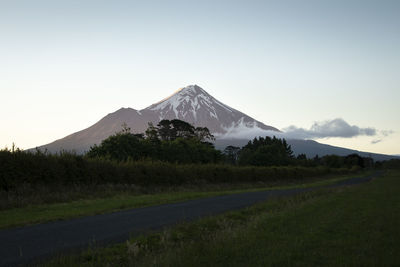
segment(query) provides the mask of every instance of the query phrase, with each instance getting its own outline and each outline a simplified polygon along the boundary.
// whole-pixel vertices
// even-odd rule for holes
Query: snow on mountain
[[[249,128],[258,127],[264,130],[279,131],[278,129],[264,124],[250,117],[243,113],[224,104],[213,97],[200,87],[196,85],[189,85],[189,86],[182,88],[169,97],[144,109],[146,110],[156,112],[160,119],[175,119],[175,118],[186,121],[195,125],[196,126],[205,126],[209,128],[211,132],[217,136],[222,136],[233,129],[238,128]]]
[[[215,99],[197,85],[190,85],[180,89],[174,94],[168,98],[161,101],[147,108],[148,109],[156,111],[159,111],[162,117],[167,115],[168,111],[172,110],[174,113],[176,118],[181,118],[183,119],[187,117],[187,113],[190,112],[193,116],[194,120],[198,119],[197,118],[197,113],[202,107],[206,109],[210,116],[211,117],[218,119],[218,116],[216,112],[215,105],[216,104],[224,109],[229,112],[233,112],[233,110]]]
[[[136,133],[143,133],[147,128],[150,121],[156,126],[161,119],[178,119],[183,120],[197,126],[206,127],[218,138],[241,138],[246,137],[251,138],[257,135],[249,136],[256,131],[262,132],[266,131],[274,133],[280,133],[278,129],[264,124],[235,109],[224,104],[213,97],[200,87],[196,85],[190,85],[176,91],[173,95],[158,102],[142,110],[137,110],[130,108],[122,108],[104,117],[100,121],[86,129],[72,134],[39,148],[54,152],[62,150],[75,151],[79,153],[86,151],[94,144],[98,144],[107,137],[121,130],[121,125],[125,123]]]

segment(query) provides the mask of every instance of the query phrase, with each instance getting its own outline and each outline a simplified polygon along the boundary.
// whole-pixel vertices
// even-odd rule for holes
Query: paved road
[[[204,216],[217,214],[231,210],[243,208],[276,196],[286,196],[317,189],[315,188],[296,188],[290,189],[252,192],[221,196],[192,200],[179,203],[168,204],[128,210],[106,214],[53,222],[4,230],[0,230],[0,266],[14,266],[26,263],[64,251],[87,248],[89,244],[100,245],[113,242],[122,242],[128,239],[131,233],[137,233],[152,229],[158,229],[184,221],[192,220]],[[326,187],[334,187],[357,184],[368,181],[382,174],[378,172],[372,175],[348,179]]]

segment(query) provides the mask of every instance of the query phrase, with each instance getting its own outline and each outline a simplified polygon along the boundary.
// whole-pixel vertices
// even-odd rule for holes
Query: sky
[[[400,1],[311,0],[297,1],[217,1],[136,1],[68,0],[0,1],[0,148],[10,147],[13,142],[22,149],[43,145],[90,126],[106,115],[122,107],[142,109],[170,95],[179,88],[196,83],[220,101],[264,123],[304,138],[311,138],[322,143],[371,152],[400,155]]]

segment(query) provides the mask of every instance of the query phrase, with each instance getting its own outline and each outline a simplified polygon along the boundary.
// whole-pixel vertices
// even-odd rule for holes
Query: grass
[[[155,232],[133,237],[125,243],[102,248],[93,247],[78,255],[59,256],[43,265],[48,266],[322,266],[400,266],[400,171],[390,171],[383,176],[365,184],[331,189],[320,189],[315,191],[265,202],[242,210],[205,218],[189,223],[183,223],[159,232]]]
[[[266,184],[255,184],[252,189],[250,185],[244,185],[243,189],[220,187],[208,185],[201,186],[203,187],[170,189],[171,191],[159,193],[147,194],[138,194],[137,190],[132,192],[126,191],[115,191],[114,194],[98,198],[94,198],[80,199],[73,201],[58,203],[31,205],[19,208],[15,208],[0,210],[0,228],[6,228],[25,225],[72,218],[83,216],[99,214],[126,209],[176,202],[198,198],[252,191],[292,188],[295,187],[308,187],[325,185],[355,176],[356,175],[348,176],[343,176],[308,180],[310,183],[292,183],[285,186],[265,187],[258,187]],[[210,191],[206,190],[213,189]]]

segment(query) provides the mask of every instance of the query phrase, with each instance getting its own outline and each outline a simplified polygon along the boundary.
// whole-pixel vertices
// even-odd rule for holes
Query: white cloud
[[[379,131],[374,128],[370,127],[363,128],[355,125],[351,125],[341,118],[336,118],[336,119],[319,122],[315,122],[309,129],[301,128],[292,125],[284,129],[283,132],[264,130],[255,125],[251,125],[251,126],[240,123],[237,125],[226,129],[227,133],[220,135],[216,135],[217,138],[222,139],[250,139],[261,136],[275,136],[279,138],[292,139],[318,139],[334,137],[345,138],[350,138],[360,136],[373,136],[377,137],[378,135],[381,137],[371,141],[372,145],[381,142],[383,137],[390,135],[394,131]]]
[[[256,124],[248,125],[247,125],[241,121],[236,125],[232,124],[232,126],[224,129],[227,131],[225,134],[215,134],[216,138],[223,139],[251,139],[255,137],[264,136],[276,136],[283,137],[284,133],[278,133],[280,132],[266,130],[259,128]]]
[[[342,119],[337,117],[336,119],[319,122],[315,122],[309,129],[299,128],[295,126],[290,126],[284,129],[286,134],[299,138],[304,139],[316,139],[323,138],[336,137],[349,138],[363,135],[366,136],[375,136],[377,133],[377,129],[369,127],[367,128],[361,128],[355,125],[351,125]]]

